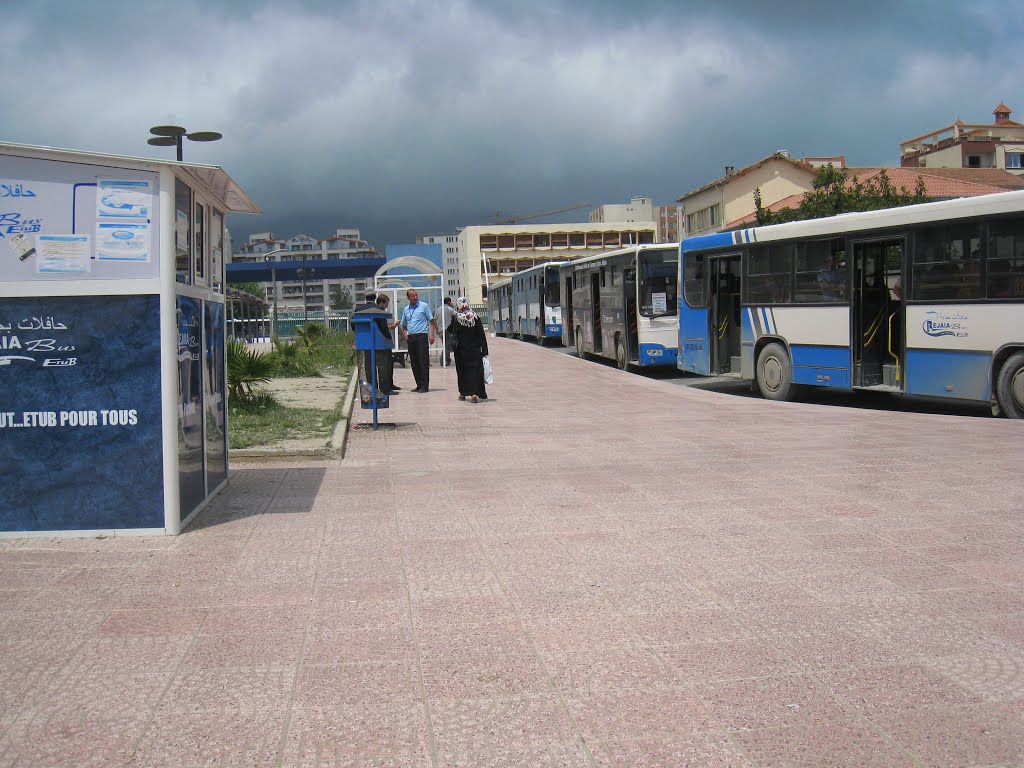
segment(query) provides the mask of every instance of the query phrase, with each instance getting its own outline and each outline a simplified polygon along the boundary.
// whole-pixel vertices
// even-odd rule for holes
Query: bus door
[[[638,315],[637,302],[637,292],[636,269],[633,265],[624,269],[625,318],[626,336],[626,352],[628,360],[638,358],[639,350],[639,344],[637,319]]]
[[[572,272],[564,276],[564,291],[562,301],[562,336],[563,342],[566,347],[572,347],[574,343],[574,325]]]
[[[852,386],[897,391],[903,390],[903,374],[902,330],[904,322],[900,279],[905,243],[902,238],[884,240],[853,242],[853,270],[851,318],[851,328],[853,375]]]
[[[741,257],[737,253],[725,256],[709,258],[710,288],[709,304],[710,372],[714,374],[740,374],[741,347],[742,337],[740,293]]]
[[[590,274],[591,303],[592,309],[592,324],[593,352],[601,352],[603,347],[602,342],[601,297],[600,296],[600,276],[597,269]]]

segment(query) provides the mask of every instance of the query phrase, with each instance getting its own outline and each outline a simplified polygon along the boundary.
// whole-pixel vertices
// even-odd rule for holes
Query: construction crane
[[[523,215],[510,217],[502,217],[502,211],[495,211],[494,224],[515,224],[521,222],[565,212],[591,207],[591,203],[587,202],[584,202],[556,209],[538,211]]]

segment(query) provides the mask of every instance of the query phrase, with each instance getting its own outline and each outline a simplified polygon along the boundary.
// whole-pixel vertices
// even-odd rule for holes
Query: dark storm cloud
[[[0,69],[19,96],[0,121],[0,139],[130,154],[168,155],[145,144],[149,126],[167,122],[225,133],[217,145],[187,145],[185,159],[221,164],[261,203],[265,218],[233,217],[235,236],[269,228],[284,237],[300,231],[322,236],[338,225],[360,226],[377,246],[487,220],[497,209],[512,214],[588,201],[598,204],[645,193],[664,203],[719,176],[724,165],[742,166],[784,147],[798,156],[845,154],[851,163],[896,163],[899,141],[962,119],[985,122],[1000,100],[1024,112],[1011,59],[1024,25],[1024,2],[740,2],[500,0],[291,0],[182,0],[174,4],[34,0],[7,17]]]

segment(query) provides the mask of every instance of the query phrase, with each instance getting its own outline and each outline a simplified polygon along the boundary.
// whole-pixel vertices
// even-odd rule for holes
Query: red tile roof
[[[1017,176],[1001,169],[927,168],[918,169],[899,167],[851,167],[848,174],[851,181],[855,176],[861,183],[877,177],[884,169],[895,187],[905,189],[909,192],[915,191],[918,177],[924,180],[926,193],[929,197],[938,198],[968,197],[1024,189],[1024,177]],[[795,194],[766,206],[768,210],[776,212],[785,208],[798,208],[805,194]],[[756,213],[752,213],[724,225],[726,230],[752,224],[756,221]]]

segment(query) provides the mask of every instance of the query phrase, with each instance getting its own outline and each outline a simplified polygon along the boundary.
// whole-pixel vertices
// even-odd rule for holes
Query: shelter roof
[[[312,280],[372,277],[384,263],[384,257],[375,258],[359,258],[306,261],[299,260],[233,263],[226,265],[228,280],[235,282],[253,281],[257,282],[290,281],[305,279]]]
[[[93,164],[123,164],[155,171],[167,167],[178,168],[204,185],[222,201],[229,212],[263,214],[262,210],[224,169],[219,166],[111,154],[42,146],[0,142],[0,154],[19,155]]]

